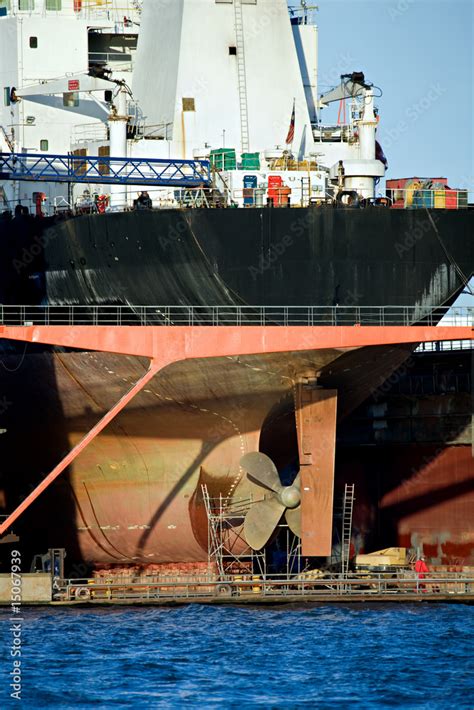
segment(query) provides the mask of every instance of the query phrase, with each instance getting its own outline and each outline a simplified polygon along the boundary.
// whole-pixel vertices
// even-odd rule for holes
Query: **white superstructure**
[[[193,158],[193,150],[209,145],[214,148],[233,147],[240,153],[258,151],[285,144],[294,100],[296,108],[296,127],[292,149],[301,159],[313,143],[310,118],[290,21],[285,0],[269,0],[225,2],[220,0],[177,0],[172,3],[145,3],[143,10],[143,25],[139,40],[132,90],[149,124],[162,126],[170,140],[170,153],[177,158]]]
[[[277,177],[281,178],[278,190],[292,189],[282,202],[302,205],[325,199],[336,190],[356,194],[361,198],[374,198],[376,181],[385,174],[385,166],[376,158],[375,141],[377,122],[370,85],[352,85],[352,92],[318,97],[318,31],[305,4],[290,17],[286,0],[147,0],[131,2],[124,0],[0,0],[0,51],[3,104],[0,108],[0,146],[2,151],[60,153],[143,158],[210,159],[219,170],[215,182],[228,201],[247,206],[273,199]],[[323,127],[320,117],[324,104],[340,97],[352,99],[349,124]],[[91,70],[102,77],[125,80],[131,91],[118,91],[112,83],[113,99],[102,90],[85,90],[78,79]],[[34,190],[44,190],[51,205],[65,190],[64,186],[19,184],[3,186],[12,200],[27,200]],[[112,193],[112,207],[122,208],[134,199],[136,190],[92,186],[88,192]],[[155,204],[169,206],[180,202],[173,190],[151,190]],[[258,200],[248,200],[248,189],[257,190]],[[84,192],[84,185],[75,185],[74,195]],[[222,150],[234,155],[219,159]],[[11,101],[13,89],[20,101]]]
[[[106,127],[103,121],[104,113],[97,104],[95,94],[78,94],[72,91],[54,95],[40,95],[16,102],[11,100],[12,89],[19,94],[27,87],[66,76],[73,81],[76,75],[88,72],[90,67],[107,65],[114,68],[114,76],[131,82],[132,70],[140,19],[140,3],[124,0],[0,0],[0,151],[8,152],[12,149],[16,152],[66,154],[76,141],[93,136],[100,137],[106,143],[108,139]],[[5,184],[3,192],[10,200],[30,205],[32,191],[43,191],[51,205],[60,194],[67,198],[67,188],[44,182],[33,187],[27,183]]]

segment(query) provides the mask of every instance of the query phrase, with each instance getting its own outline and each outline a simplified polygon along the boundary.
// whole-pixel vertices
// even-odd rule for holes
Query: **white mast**
[[[127,93],[124,86],[120,86],[108,120],[110,139],[110,156],[114,158],[118,158],[122,159],[127,157],[127,125],[128,121],[127,108]],[[127,203],[127,190],[125,185],[117,184],[110,185],[110,205],[112,209],[120,210],[126,207]]]

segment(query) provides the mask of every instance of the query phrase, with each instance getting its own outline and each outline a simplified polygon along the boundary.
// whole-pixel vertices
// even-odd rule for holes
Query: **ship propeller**
[[[301,537],[301,504],[300,477],[299,473],[291,486],[282,485],[276,466],[270,458],[261,452],[251,452],[242,457],[240,464],[250,480],[267,491],[265,498],[253,504],[245,517],[244,526],[244,533],[247,544],[254,550],[261,550],[273,534],[283,514],[290,529],[296,536]]]

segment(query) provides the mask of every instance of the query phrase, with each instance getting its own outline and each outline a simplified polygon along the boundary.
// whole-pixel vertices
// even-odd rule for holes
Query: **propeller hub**
[[[300,504],[301,498],[300,491],[297,487],[292,485],[284,488],[281,492],[280,497],[281,503],[286,507],[291,509],[295,508]]]

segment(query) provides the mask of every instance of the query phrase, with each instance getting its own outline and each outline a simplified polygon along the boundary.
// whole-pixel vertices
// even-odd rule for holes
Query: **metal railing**
[[[290,577],[278,575],[230,575],[217,579],[215,575],[177,578],[166,577],[159,579],[155,577],[113,581],[100,581],[96,579],[66,579],[56,584],[54,597],[56,601],[96,602],[100,603],[116,601],[138,602],[176,600],[211,599],[225,598],[232,599],[250,597],[254,599],[265,597],[283,601],[287,598],[324,598],[345,599],[374,597],[391,599],[420,597],[425,599],[451,595],[458,597],[474,595],[474,579],[471,573],[452,573],[434,572],[422,579],[418,578],[416,574],[407,570],[399,574],[389,573],[369,574],[357,573],[345,575],[332,574],[316,576],[304,572]]]
[[[107,124],[95,122],[93,123],[76,124],[72,129],[72,142],[77,143],[98,140],[107,140],[108,136]]]
[[[387,188],[386,192],[386,196],[390,201],[392,208],[415,209],[425,208],[434,209],[467,209],[469,200],[469,194],[467,189],[460,189],[458,190],[440,187],[438,188],[426,188],[422,187],[394,188]]]
[[[146,325],[161,326],[171,325],[176,326],[359,326],[410,326],[415,324],[425,326],[437,326],[442,318],[442,326],[474,327],[474,307],[440,307],[429,310],[414,306],[216,306],[143,306],[121,305],[114,306],[82,305],[0,305],[0,325],[18,326],[51,325],[79,326],[84,325],[142,326]]]
[[[138,20],[139,16],[136,3],[131,0],[82,0],[78,9],[77,14],[88,19],[106,19],[113,21],[127,28],[129,27],[128,23],[123,22],[125,13],[130,18]]]
[[[131,67],[134,58],[130,52],[116,52],[89,52],[88,59],[90,64],[97,63],[98,62],[107,64],[114,63],[114,70],[117,70],[117,64],[122,63]]]
[[[272,188],[264,187],[235,189],[229,190],[225,195],[228,204],[241,205],[246,208],[261,208],[267,205],[269,206],[286,208],[291,207],[306,207],[310,204],[316,205],[319,202],[326,204],[331,200],[332,205],[333,199],[324,190],[317,192],[312,191],[317,185],[308,186],[309,194],[305,194],[304,186],[300,183],[292,186],[288,194],[284,191],[288,188],[283,187],[285,186]]]
[[[444,372],[436,374],[428,375],[408,374],[389,385],[391,394],[399,394],[415,396],[426,395],[443,395],[455,393],[462,393],[471,394],[471,377],[469,372]],[[445,418],[449,415],[444,415]]]
[[[421,343],[416,351],[417,353],[422,352],[424,353],[429,352],[441,352],[465,350],[470,350],[474,349],[474,340],[450,340],[448,341],[444,341]]]

